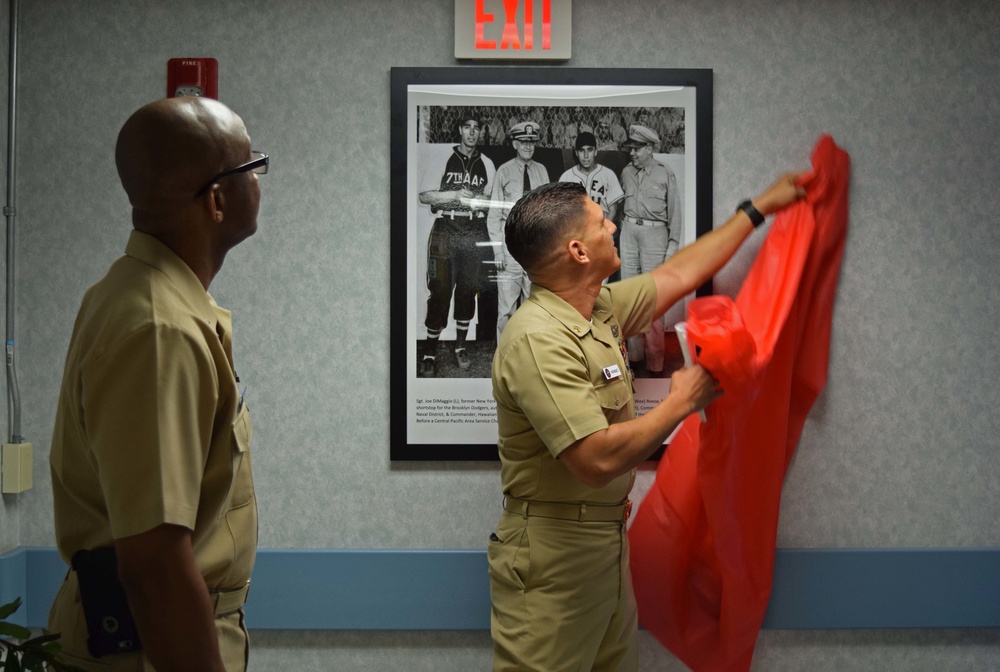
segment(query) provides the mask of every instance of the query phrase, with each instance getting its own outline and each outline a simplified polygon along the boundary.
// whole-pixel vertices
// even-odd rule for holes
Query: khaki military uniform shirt
[[[669,226],[670,236],[675,240],[679,240],[682,223],[682,210],[679,191],[676,177],[670,168],[653,158],[642,170],[638,170],[630,163],[622,169],[621,184],[625,194],[623,212],[624,216],[647,220],[664,222]]]
[[[601,287],[590,322],[560,297],[534,284],[529,299],[515,314],[504,331],[492,364],[493,391],[497,407],[503,494],[522,499],[565,502],[621,503],[632,487],[633,474],[624,474],[602,488],[594,489],[578,481],[557,458],[572,443],[595,432],[635,417],[632,380],[623,341],[650,323],[657,295],[651,276],[643,275]]]
[[[153,237],[133,231],[123,257],[85,294],[68,350],[50,456],[56,536],[60,554],[68,564],[76,550],[110,546],[115,539],[139,534],[166,523],[191,529],[194,557],[210,591],[230,590],[245,585],[252,573],[257,539],[257,516],[250,457],[251,422],[232,363],[230,313],[217,305],[188,266],[168,248]]]

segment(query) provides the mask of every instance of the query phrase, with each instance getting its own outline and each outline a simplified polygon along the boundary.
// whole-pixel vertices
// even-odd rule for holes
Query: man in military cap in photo
[[[521,196],[532,189],[550,181],[546,168],[533,159],[539,136],[539,125],[533,121],[522,121],[513,125],[507,133],[516,152],[514,157],[499,167],[493,185],[490,210],[487,221],[490,238],[493,244],[497,270],[498,309],[497,338],[517,308],[530,292],[530,282],[522,267],[509,253],[504,242],[504,228],[509,211]]]
[[[631,163],[622,170],[621,181],[625,195],[620,230],[621,262],[621,278],[626,279],[653,270],[676,252],[680,238],[682,222],[682,209],[676,177],[672,170],[653,156],[659,144],[659,136],[650,127],[634,123],[629,130],[629,137],[623,146],[630,151]],[[637,366],[645,360],[645,370],[653,377],[662,375],[664,366],[664,329],[662,318],[656,318],[648,332],[629,338],[628,349],[631,362]]]

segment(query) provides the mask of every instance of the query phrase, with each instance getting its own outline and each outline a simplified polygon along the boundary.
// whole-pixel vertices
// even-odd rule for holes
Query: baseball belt
[[[464,218],[472,218],[479,219],[485,216],[484,212],[460,211],[452,210],[450,211],[442,211],[437,213],[437,216],[453,219]]]

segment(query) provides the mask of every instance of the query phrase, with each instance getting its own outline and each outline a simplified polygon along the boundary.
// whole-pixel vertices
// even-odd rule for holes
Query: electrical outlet
[[[2,471],[2,486],[0,490],[5,494],[10,494],[24,492],[32,487],[32,444],[28,443],[3,444],[0,460],[0,471]]]

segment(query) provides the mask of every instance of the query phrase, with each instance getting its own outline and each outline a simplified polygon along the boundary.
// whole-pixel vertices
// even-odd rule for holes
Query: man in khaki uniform
[[[544,165],[533,159],[539,137],[539,129],[535,121],[523,121],[513,125],[508,134],[516,153],[514,157],[500,166],[496,172],[490,197],[491,206],[487,219],[487,227],[493,246],[497,271],[498,316],[496,329],[498,339],[509,319],[522,301],[526,299],[530,290],[528,278],[519,263],[507,253],[503,238],[503,230],[508,212],[515,202],[534,187],[549,182],[548,172]]]
[[[621,672],[638,670],[636,607],[629,573],[626,523],[635,467],[648,458],[686,416],[701,409],[721,393],[715,380],[699,365],[674,372],[668,397],[641,417],[635,418],[632,373],[628,367],[625,341],[718,271],[762,218],[805,195],[788,174],[723,225],[681,251],[650,273],[602,286],[602,281],[621,265],[613,241],[614,226],[580,184],[561,182],[538,187],[517,203],[508,216],[505,233],[507,248],[528,273],[532,284],[530,297],[513,316],[503,333],[493,360],[493,392],[497,405],[504,511],[488,545],[495,672]]]
[[[657,268],[676,252],[681,235],[682,207],[676,176],[670,167],[654,158],[654,152],[659,143],[659,137],[652,129],[635,123],[630,127],[628,140],[623,145],[630,151],[631,163],[622,169],[621,182],[625,195],[622,212],[620,242],[622,279],[630,278]],[[654,377],[661,375],[664,367],[664,326],[661,319],[656,318],[644,335],[640,334],[629,340],[628,349],[633,363],[645,363],[646,370]]]
[[[242,610],[255,557],[257,518],[250,457],[252,430],[242,384],[233,365],[231,316],[206,292],[229,250],[256,231],[260,191],[257,175],[267,172],[268,156],[253,151],[243,121],[223,104],[209,99],[186,97],[156,101],[136,111],[120,130],[115,163],[132,206],[133,227],[125,253],[84,296],[69,346],[50,454],[57,545],[64,560],[72,566],[50,612],[49,630],[62,633],[65,651],[88,660],[87,670],[244,671],[249,643]],[[131,638],[114,642],[115,652],[95,650],[104,634],[121,635],[121,616],[110,627],[89,634],[83,608],[97,606],[122,586],[142,647]],[[89,586],[91,570],[82,566],[87,557],[108,575],[98,581],[95,600],[81,604],[80,585]]]

